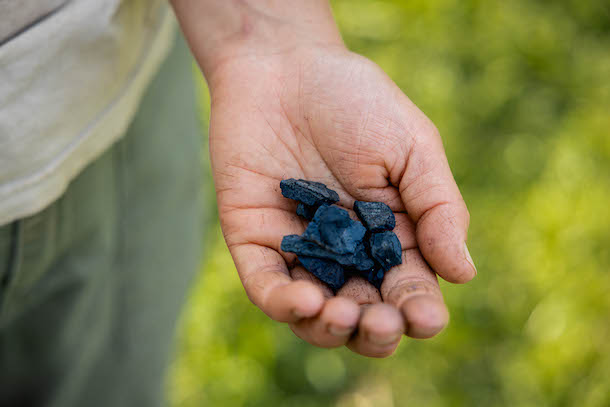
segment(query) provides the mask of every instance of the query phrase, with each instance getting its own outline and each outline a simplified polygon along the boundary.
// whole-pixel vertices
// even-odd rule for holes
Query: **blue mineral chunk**
[[[335,291],[341,288],[345,282],[345,276],[343,267],[336,262],[330,260],[326,260],[313,257],[303,256],[299,256],[298,259],[304,267],[306,269],[320,280],[330,286]]]
[[[391,209],[385,204],[381,202],[370,202],[356,201],[354,204],[354,210],[368,231],[377,232],[388,230],[393,230],[395,226],[395,216]]]
[[[312,221],[308,225],[302,236],[306,240],[313,242],[321,246],[324,246],[321,235],[320,230],[320,224],[316,220],[315,215]]]
[[[330,207],[321,207],[316,214],[319,218],[319,227],[321,239],[328,248],[340,254],[351,253],[355,253],[366,233],[365,227],[359,222],[352,220],[346,210],[332,206]]]
[[[333,259],[335,254],[321,247],[315,243],[309,241],[298,235],[288,235],[283,237],[281,244],[281,251],[294,253],[300,256],[302,255],[321,258]]]
[[[373,260],[369,256],[367,252],[363,243],[360,243],[354,255],[353,262],[353,267],[360,271],[368,270],[372,268],[375,264]]]
[[[330,205],[339,201],[339,197],[336,192],[328,188],[322,183],[304,180],[298,180],[290,178],[292,179],[281,180],[280,185],[281,190],[284,197],[298,201],[309,206]]]
[[[373,260],[368,257],[363,244],[360,244],[356,253],[342,254],[338,254],[330,251],[320,246],[314,242],[309,241],[298,235],[288,235],[283,238],[281,245],[281,251],[295,253],[299,257],[304,256],[332,260],[344,266],[357,268],[359,270],[365,270],[374,266]]]
[[[347,211],[335,206],[321,206],[316,213],[312,221],[307,228],[303,235],[304,238],[316,243],[330,251],[341,254],[355,253],[358,247],[363,240],[366,230],[361,223],[351,219]]]
[[[297,206],[296,212],[298,216],[300,216],[308,220],[312,220],[319,206],[315,206],[307,205],[301,202],[299,202]]]
[[[402,250],[400,242],[395,233],[390,231],[384,231],[386,232],[373,233],[369,240],[370,253],[374,260],[376,260],[381,266],[386,271],[395,266],[402,263]]]

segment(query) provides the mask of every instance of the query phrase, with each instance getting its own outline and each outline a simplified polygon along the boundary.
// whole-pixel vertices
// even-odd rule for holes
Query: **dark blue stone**
[[[297,210],[296,211],[297,215],[298,215],[308,220],[312,220],[319,206],[312,206],[304,204],[300,201],[297,206]]]
[[[281,245],[281,251],[294,253],[300,256],[301,255],[322,258],[333,259],[337,254],[330,252],[313,242],[309,241],[298,235],[288,235],[283,237]]]
[[[390,231],[384,231],[386,232],[374,233],[372,234],[369,240],[369,246],[371,255],[375,261],[377,261],[382,268],[387,271],[394,266],[402,263],[402,250],[400,242],[395,233]]]
[[[339,201],[339,197],[336,192],[328,188],[322,183],[298,179],[290,179],[282,180],[280,183],[281,190],[284,197],[298,201],[310,206],[317,206],[325,204],[330,205]]]
[[[321,206],[316,213],[312,221],[308,226],[303,235],[305,239],[312,241],[332,252],[339,254],[355,253],[363,240],[366,230],[361,223],[351,219],[347,211],[335,206]]]
[[[353,267],[359,270],[366,270],[372,268],[374,264],[373,260],[369,258],[362,243],[358,246],[355,253],[339,254],[332,252],[320,246],[314,242],[309,241],[298,235],[288,235],[283,238],[281,245],[281,250],[297,254],[298,257],[304,256],[332,260],[344,266]]]
[[[366,251],[364,243],[361,243],[354,254],[353,261],[353,267],[360,271],[368,270],[372,268],[375,264],[373,260]]]
[[[300,263],[310,272],[320,280],[330,286],[335,291],[341,288],[345,282],[345,276],[343,267],[339,264],[333,261],[321,259],[315,257],[303,256],[298,256]]]
[[[388,230],[393,230],[395,226],[395,216],[391,209],[385,204],[381,202],[370,202],[356,201],[354,204],[354,210],[359,218],[367,229],[372,232],[378,232]]]

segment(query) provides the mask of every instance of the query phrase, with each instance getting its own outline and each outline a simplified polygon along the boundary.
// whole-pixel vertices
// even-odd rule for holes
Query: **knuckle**
[[[425,280],[403,280],[390,289],[387,296],[388,302],[395,304],[395,306],[399,308],[407,299],[420,295],[427,295],[440,296],[438,288],[430,282]]]

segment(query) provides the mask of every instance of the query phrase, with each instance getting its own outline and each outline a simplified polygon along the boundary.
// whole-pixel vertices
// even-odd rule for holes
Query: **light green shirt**
[[[84,167],[98,156],[123,134],[136,110],[142,94],[170,47],[175,26],[172,11],[165,0],[0,0],[0,123],[0,225],[40,211],[60,196],[68,184]]]

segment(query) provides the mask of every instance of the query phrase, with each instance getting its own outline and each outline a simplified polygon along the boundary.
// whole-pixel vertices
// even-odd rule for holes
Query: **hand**
[[[320,347],[346,346],[365,356],[383,357],[392,354],[404,333],[415,338],[428,338],[440,332],[448,321],[448,313],[442,298],[435,272],[449,281],[459,283],[469,281],[476,272],[465,245],[469,215],[450,171],[437,129],[375,64],[346,50],[341,41],[292,41],[290,46],[259,47],[253,42],[236,52],[226,52],[211,65],[202,50],[198,58],[205,71],[212,94],[210,149],[222,230],[247,294],[251,301],[274,320],[288,323],[297,336]],[[386,202],[396,213],[397,225],[395,231],[403,246],[403,264],[389,271],[379,291],[363,279],[353,277],[336,295],[296,263],[295,255],[280,251],[282,237],[289,234],[302,234],[307,224],[295,214],[296,204],[281,195],[279,183],[284,178],[300,178],[322,182],[339,193],[341,206],[351,210],[354,200]],[[187,35],[196,54],[202,37],[187,30]]]
[[[403,332],[415,338],[425,338],[437,334],[447,322],[448,316],[435,275],[425,262],[448,281],[465,283],[476,273],[465,251],[468,213],[450,172],[439,137],[434,126],[373,63],[338,46],[294,50],[265,57],[244,56],[225,64],[216,72],[213,94],[210,147],[223,232],[249,298],[273,319],[289,323],[298,336],[315,345],[328,347],[346,344],[351,349],[367,356],[386,356],[395,349]],[[283,235],[303,233],[307,223],[295,215],[296,204],[281,196],[278,183],[284,178],[300,178],[322,182],[339,193],[341,206],[351,209],[355,200],[384,201],[396,212],[397,222],[396,232],[402,242],[404,263],[387,273],[380,292],[363,279],[352,279],[335,295],[295,263],[295,255],[279,250]]]

